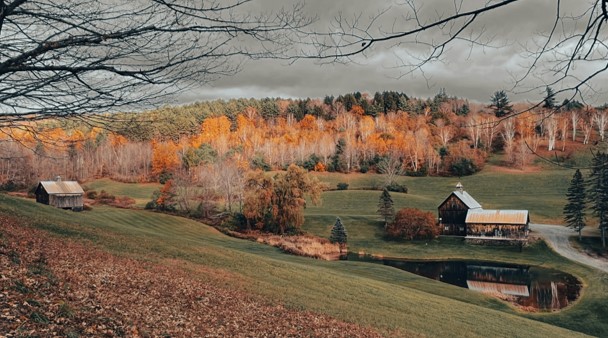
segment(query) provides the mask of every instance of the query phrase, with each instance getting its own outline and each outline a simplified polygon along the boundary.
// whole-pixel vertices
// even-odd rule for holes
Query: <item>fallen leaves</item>
[[[320,314],[288,309],[279,304],[267,304],[243,292],[208,284],[194,278],[178,264],[166,266],[113,255],[90,245],[53,237],[40,230],[20,225],[17,220],[6,216],[0,216],[0,272],[0,331],[7,337],[31,335],[46,336],[119,336],[146,337],[151,336],[206,337],[299,337],[369,337],[380,336],[375,331]]]

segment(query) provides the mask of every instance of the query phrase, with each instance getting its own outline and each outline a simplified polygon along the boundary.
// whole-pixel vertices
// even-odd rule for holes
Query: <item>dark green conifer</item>
[[[384,218],[385,223],[385,227],[393,219],[395,214],[394,203],[387,188],[384,188],[379,200],[378,207],[379,208],[377,212]]]
[[[491,99],[491,103],[490,107],[493,108],[496,117],[500,118],[512,113],[513,113],[513,108],[509,100],[507,95],[504,90],[500,90],[495,92]]]
[[[345,228],[342,223],[340,218],[338,216],[334,225],[331,231],[331,235],[330,235],[329,239],[331,243],[338,243],[340,247],[340,254],[342,254],[343,247],[344,249],[345,247],[347,242],[347,238],[348,236]]]
[[[599,220],[599,226],[601,233],[603,247],[606,247],[605,234],[606,230],[608,227],[608,153],[599,152],[594,155],[592,161],[592,171],[589,178],[589,186],[588,195],[593,213]]]
[[[572,179],[566,195],[568,201],[563,210],[564,218],[568,227],[575,229],[579,234],[579,241],[581,240],[582,234],[581,235],[582,229],[586,226],[585,221],[586,193],[584,180],[580,170],[577,169]]]

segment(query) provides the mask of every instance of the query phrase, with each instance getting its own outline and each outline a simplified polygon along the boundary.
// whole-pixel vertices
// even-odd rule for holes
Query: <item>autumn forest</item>
[[[409,98],[403,93],[387,92],[370,95],[357,93],[321,100],[245,99],[204,102],[181,107],[168,107],[144,113],[97,117],[100,122],[94,125],[77,120],[45,121],[5,130],[0,145],[4,156],[0,163],[0,179],[1,183],[24,187],[33,185],[40,179],[62,176],[82,181],[96,177],[106,177],[125,182],[140,182],[162,181],[175,174],[197,183],[209,176],[235,175],[250,169],[274,170],[285,169],[293,163],[312,171],[366,172],[370,170],[385,173],[416,175],[468,175],[480,170],[489,154],[504,153],[504,164],[521,169],[535,158],[531,155],[541,150],[558,151],[566,156],[575,143],[585,144],[603,139],[608,117],[608,109],[587,107],[575,102],[558,109],[517,104],[508,108],[519,113],[513,116],[499,116],[493,107],[449,97],[442,91],[433,98],[425,100]]]

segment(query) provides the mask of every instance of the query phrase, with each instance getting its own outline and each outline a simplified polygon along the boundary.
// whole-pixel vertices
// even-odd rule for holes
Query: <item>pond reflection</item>
[[[581,282],[572,275],[556,270],[530,266],[474,261],[415,261],[388,259],[376,259],[370,256],[360,256],[352,254],[347,257],[351,260],[373,262],[395,267],[421,276],[491,295],[513,303],[528,311],[547,311],[556,310],[566,307],[578,298],[582,287]]]

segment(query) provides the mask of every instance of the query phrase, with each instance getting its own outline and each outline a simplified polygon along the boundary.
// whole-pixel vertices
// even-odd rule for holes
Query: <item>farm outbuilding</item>
[[[462,184],[459,182],[456,187],[458,189],[454,191],[438,206],[439,221],[443,235],[466,236],[467,232],[466,222],[467,212],[470,210],[482,209],[481,205],[470,195],[464,190]]]
[[[71,209],[75,211],[79,211],[83,209],[84,204],[83,199],[84,191],[77,181],[62,181],[59,176],[55,181],[40,181],[36,190],[36,201],[39,203],[45,204],[64,209]]]
[[[464,236],[469,239],[489,239],[512,240],[526,240],[529,230],[529,214],[527,210],[485,210],[481,206],[472,196],[465,192],[461,183],[458,183],[457,190],[451,193],[438,207],[438,219],[443,235]]]
[[[468,231],[466,236],[495,237],[502,237],[514,239],[519,239],[526,238],[528,234],[529,216],[527,210],[487,210],[479,209],[477,210],[471,210],[467,213],[466,222]]]

